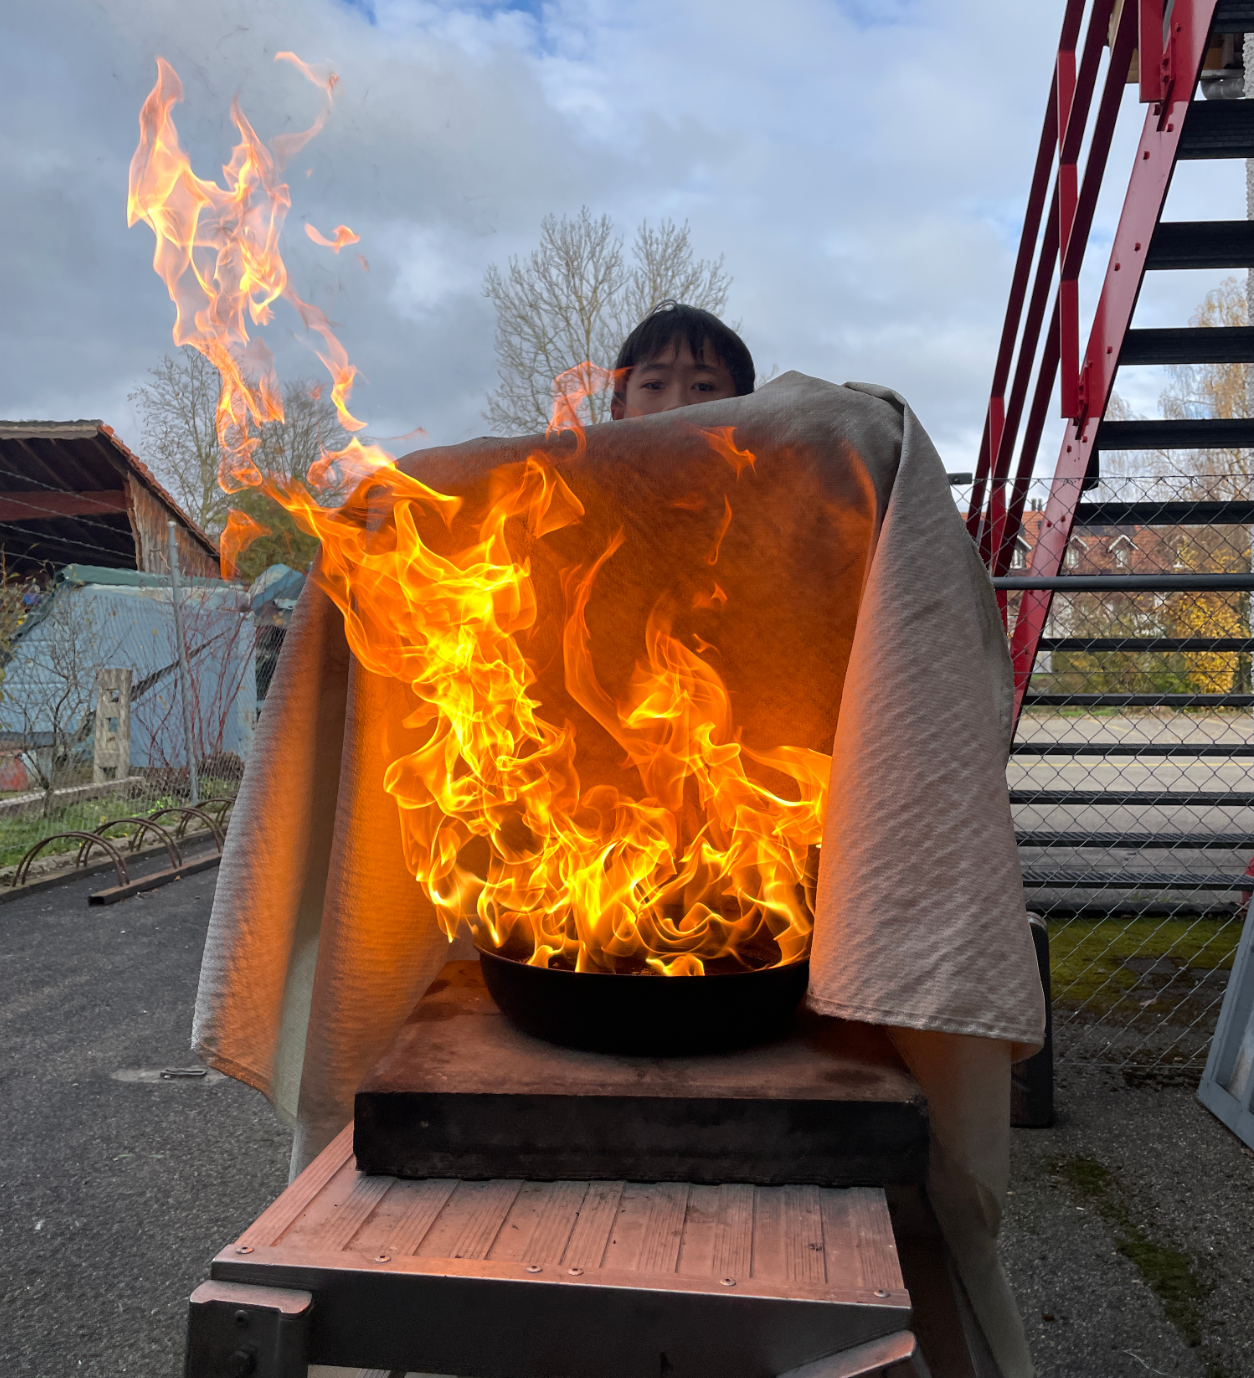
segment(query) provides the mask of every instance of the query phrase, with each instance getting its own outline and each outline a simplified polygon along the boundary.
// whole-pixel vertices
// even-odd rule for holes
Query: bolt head
[[[736,1279],[728,1277],[720,1278],[720,1284],[726,1287],[733,1287],[737,1284]]]
[[[531,1264],[526,1266],[526,1271],[533,1274],[542,1272],[542,1266],[540,1265]]]
[[[387,1253],[382,1253],[375,1256],[374,1262],[385,1263],[391,1261],[391,1255]]]
[[[239,1309],[234,1314],[234,1318],[236,1325],[242,1328],[248,1326],[251,1318],[249,1312],[244,1309]]]
[[[253,1252],[253,1246],[241,1245],[236,1247],[235,1253],[245,1255]]]
[[[575,1276],[583,1275],[584,1270],[579,1267],[572,1267],[567,1270],[570,1275]]]
[[[889,1295],[889,1291],[882,1289],[875,1289],[874,1294],[877,1298],[887,1298]]]

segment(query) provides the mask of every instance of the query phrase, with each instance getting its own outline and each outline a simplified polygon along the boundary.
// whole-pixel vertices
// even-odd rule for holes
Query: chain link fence
[[[0,593],[0,885],[22,883],[68,867],[109,860],[113,852],[83,836],[96,833],[123,853],[169,853],[172,859],[201,844],[216,845],[234,801],[290,613],[304,576],[276,565],[250,588],[223,580],[182,577],[179,603],[187,654],[180,670],[171,584],[165,575],[73,564],[42,580],[8,581]],[[188,720],[193,734],[189,769]]]
[[[1197,1070],[1204,1063],[1254,884],[1246,874],[1254,848],[1254,704],[1248,588],[1224,587],[1224,576],[1249,575],[1254,508],[1248,474],[1110,478],[1082,493],[1062,573],[1118,579],[1112,586],[1056,592],[1007,770],[1029,906],[1046,919],[1050,934],[1056,1056],[1135,1068]],[[1014,564],[1025,567],[1046,518],[1040,498],[1029,503]],[[1020,594],[1007,594],[1009,626],[1013,629]]]

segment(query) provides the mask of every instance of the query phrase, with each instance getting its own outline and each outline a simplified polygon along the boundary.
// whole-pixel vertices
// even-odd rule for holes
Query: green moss
[[[1165,1316],[1188,1346],[1196,1347],[1202,1343],[1203,1307],[1211,1289],[1196,1273],[1189,1255],[1154,1237],[1136,1223],[1116,1179],[1105,1165],[1093,1158],[1077,1157],[1056,1161],[1053,1169],[1075,1191],[1094,1207],[1112,1233],[1119,1253],[1128,1258],[1161,1302]],[[1219,1378],[1223,1371],[1212,1364],[1207,1372]]]
[[[1065,1009],[1083,1008],[1094,1015],[1108,1015],[1121,1001],[1130,1006],[1127,1014],[1133,1018],[1140,1007],[1124,999],[1134,990],[1149,999],[1167,982],[1163,979],[1148,982],[1123,964],[1130,958],[1169,958],[1180,968],[1190,967],[1198,971],[1231,970],[1241,931],[1241,920],[1188,918],[1168,919],[1142,919],[1089,921],[1082,919],[1051,923],[1050,942],[1052,994],[1056,1005]],[[1177,980],[1172,993],[1183,999],[1189,987]]]

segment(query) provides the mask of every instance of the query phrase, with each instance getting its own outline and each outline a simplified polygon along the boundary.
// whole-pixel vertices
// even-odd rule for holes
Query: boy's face
[[[681,337],[648,362],[636,365],[630,370],[621,402],[616,396],[611,407],[612,418],[616,420],[663,412],[698,403],[737,395],[731,373],[707,343],[702,351],[704,363],[696,360],[686,339]]]

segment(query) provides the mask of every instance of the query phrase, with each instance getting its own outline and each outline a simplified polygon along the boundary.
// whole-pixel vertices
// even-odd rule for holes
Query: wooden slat
[[[595,1182],[590,1185],[582,1203],[566,1249],[561,1261],[566,1267],[595,1268],[600,1266],[616,1218],[621,1196],[625,1186],[624,1182]]]
[[[824,1233],[828,1283],[848,1281],[868,1289],[898,1290],[904,1286],[883,1191],[878,1188],[821,1189],[820,1204]]]
[[[655,1186],[652,1190],[652,1199],[642,1238],[638,1269],[647,1273],[672,1273],[676,1270],[684,1229],[689,1191],[688,1184],[667,1183]]]
[[[623,1188],[617,1211],[601,1262],[601,1267],[630,1270],[636,1269],[639,1263],[646,1228],[652,1209],[654,1188],[650,1185],[628,1182]]]
[[[334,1220],[349,1202],[359,1179],[354,1160],[350,1158],[337,1172],[292,1225],[284,1238],[283,1243],[309,1249],[320,1247],[317,1243],[324,1230],[334,1229]]]
[[[450,1256],[456,1258],[485,1259],[522,1185],[519,1181],[490,1181],[461,1184],[453,1199],[461,1198],[459,1203],[467,1208],[461,1230]]]
[[[9,522],[84,515],[104,515],[127,512],[127,493],[122,490],[104,490],[85,492],[31,490],[19,492],[7,491],[0,492],[0,522]]]
[[[759,1187],[754,1189],[754,1202],[751,1274],[753,1278],[781,1282],[786,1278],[786,1250],[784,1208],[784,1199],[781,1188]]]
[[[716,1243],[719,1235],[720,1215],[720,1187],[695,1183],[689,1189],[687,1210],[684,1224],[682,1244],[676,1271],[685,1276],[708,1277],[713,1274]]]
[[[353,1126],[350,1122],[332,1142],[296,1179],[239,1237],[237,1244],[255,1247],[267,1247],[276,1244],[341,1168],[352,1159]]]
[[[825,1279],[823,1232],[818,1187],[799,1185],[783,1188],[785,1223],[785,1269],[788,1280],[807,1284],[821,1284]]]
[[[542,1208],[554,1184],[541,1182],[524,1182],[518,1192],[485,1256],[492,1260],[517,1262],[530,1261],[529,1249],[537,1228]]]
[[[423,1182],[399,1184],[414,1189],[406,1193],[407,1204],[384,1241],[382,1251],[391,1253],[396,1257],[418,1254],[423,1241],[443,1209],[457,1184],[454,1180],[434,1179]]]
[[[588,1193],[588,1184],[580,1182],[559,1182],[549,1184],[549,1192],[541,1208],[539,1219],[527,1253],[528,1260],[540,1264],[556,1264],[560,1262],[572,1236],[572,1231],[581,1213],[581,1207]]]
[[[719,1222],[714,1253],[712,1273],[717,1277],[744,1278],[751,1277],[754,1203],[754,1187],[742,1184],[728,1184],[719,1187]]]
[[[392,1184],[392,1178],[359,1176],[344,1204],[324,1221],[311,1242],[311,1247],[320,1250],[342,1250],[347,1248]]]
[[[50,454],[50,458],[41,453],[28,438],[5,437],[5,449],[15,448],[22,453],[22,477],[45,485],[51,490],[69,488],[88,488],[99,475],[92,475],[76,461],[72,445],[59,446],[54,439],[41,440],[41,447],[46,447]]]

